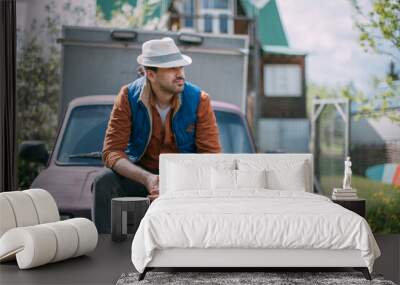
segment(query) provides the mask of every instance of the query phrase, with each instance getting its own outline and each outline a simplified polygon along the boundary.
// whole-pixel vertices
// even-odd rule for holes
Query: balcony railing
[[[242,34],[249,35],[251,44],[253,41],[255,32],[254,25],[254,20],[251,18],[243,16],[234,16],[222,13],[218,14],[208,14],[196,15],[172,13],[171,12],[168,26],[171,31],[186,31],[201,32],[219,34]]]

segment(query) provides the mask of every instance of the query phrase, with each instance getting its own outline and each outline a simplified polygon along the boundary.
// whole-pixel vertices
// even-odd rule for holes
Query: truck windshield
[[[81,106],[74,108],[71,114],[65,131],[63,136],[61,145],[57,160],[58,162],[64,164],[95,165],[102,166],[101,152],[108,122],[112,108],[112,105],[89,105],[87,106]]]
[[[82,106],[74,108],[71,114],[65,131],[62,140],[60,150],[57,157],[57,162],[61,164],[103,166],[101,154],[105,134],[110,114],[112,109],[112,105],[91,105],[87,106]],[[241,116],[237,114],[220,110],[216,110],[215,112],[220,134],[220,139],[224,153],[254,153],[248,131]]]
[[[219,110],[215,110],[216,119],[219,128],[220,136],[220,140],[222,147],[222,153],[253,153],[254,151],[252,146],[251,141],[250,135],[242,118],[239,114]]]

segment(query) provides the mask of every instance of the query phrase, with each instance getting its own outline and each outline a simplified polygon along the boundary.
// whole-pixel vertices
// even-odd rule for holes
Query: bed
[[[364,218],[334,203],[327,197],[313,193],[313,160],[311,154],[161,154],[160,159],[160,196],[151,204],[136,233],[132,245],[132,262],[140,274],[139,280],[143,279],[147,271],[155,268],[190,267],[233,267],[241,269],[259,267],[351,267],[362,271],[366,279],[370,279],[374,261],[380,256],[380,252],[369,226]]]

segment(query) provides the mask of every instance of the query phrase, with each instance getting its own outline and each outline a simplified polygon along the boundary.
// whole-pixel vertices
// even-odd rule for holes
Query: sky
[[[358,32],[354,26],[353,11],[349,0],[277,0],[280,13],[289,41],[290,47],[307,52],[306,65],[307,83],[315,83],[332,87],[339,87],[353,82],[355,86],[368,94],[372,91],[372,76],[383,76],[389,71],[389,57],[364,52],[358,41]]]

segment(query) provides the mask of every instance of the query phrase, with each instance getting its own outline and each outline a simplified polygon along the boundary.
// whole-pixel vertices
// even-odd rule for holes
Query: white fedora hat
[[[142,54],[137,57],[137,61],[140,65],[154,67],[166,68],[184,66],[188,65],[192,63],[192,59],[188,56],[182,54],[176,45],[172,38],[166,37],[165,38],[154,40],[150,40],[143,43],[142,48]]]

